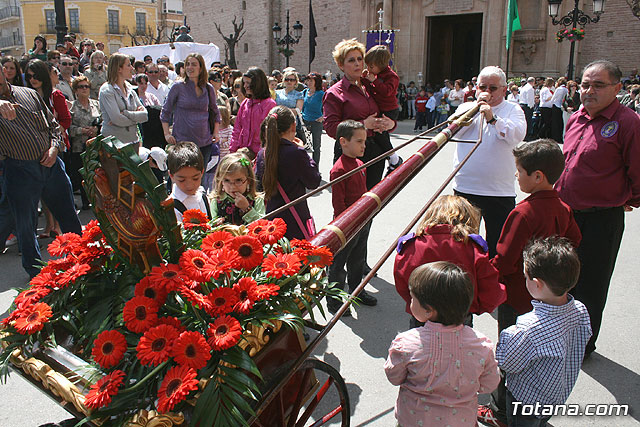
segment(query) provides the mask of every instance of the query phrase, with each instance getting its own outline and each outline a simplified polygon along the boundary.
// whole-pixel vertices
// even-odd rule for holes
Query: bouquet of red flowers
[[[584,29],[570,28],[572,29],[564,28],[566,29],[559,30],[556,34],[556,39],[559,43],[566,39],[571,42],[575,41],[579,41],[584,39],[585,33]]]
[[[252,413],[250,402],[258,399],[260,372],[246,350],[246,335],[255,327],[278,329],[282,326],[300,327],[303,315],[327,295],[340,296],[342,291],[329,287],[323,269],[333,261],[328,249],[297,240],[289,241],[283,237],[287,227],[281,219],[256,221],[247,227],[211,226],[200,211],[185,211],[183,219],[183,240],[187,246],[177,263],[164,263],[153,267],[142,277],[116,257],[104,237],[97,221],[91,221],[80,236],[70,233],[59,236],[47,249],[54,257],[15,299],[13,312],[3,321],[4,331],[0,368],[6,376],[11,354],[17,349],[28,355],[37,347],[58,345],[60,328],[66,331],[70,351],[93,363],[85,366],[90,386],[84,402],[89,420],[109,418],[109,425],[124,425],[141,410],[149,409],[164,413],[185,409],[189,398],[199,393],[192,416],[192,423],[202,425],[242,425],[246,423],[240,412]]]

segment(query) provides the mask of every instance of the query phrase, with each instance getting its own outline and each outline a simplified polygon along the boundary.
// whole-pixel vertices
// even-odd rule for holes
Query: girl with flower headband
[[[306,189],[316,189],[320,183],[321,176],[315,163],[304,150],[302,142],[296,138],[296,123],[295,116],[289,108],[282,106],[275,106],[267,115],[265,119],[264,147],[258,153],[256,164],[256,173],[258,180],[262,182],[266,204],[266,213],[272,212],[289,201],[294,200],[305,194]],[[307,202],[303,201],[278,215],[286,222],[287,230],[285,237],[290,238],[307,239],[315,233]]]
[[[219,218],[224,218],[226,223],[237,225],[248,224],[258,219],[264,215],[265,211],[264,199],[262,195],[256,192],[256,181],[252,165],[246,156],[240,153],[232,153],[225,156],[217,167],[215,178],[215,184],[211,206],[212,219]]]

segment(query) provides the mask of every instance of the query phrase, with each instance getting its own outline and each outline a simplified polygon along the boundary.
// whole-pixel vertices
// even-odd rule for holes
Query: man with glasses
[[[73,62],[70,56],[63,55],[61,57],[59,69],[60,71],[60,79],[59,84],[55,87],[60,90],[68,101],[73,101],[76,99],[74,91],[72,90],[73,74]]]
[[[564,171],[556,185],[560,198],[573,209],[575,219],[582,233],[582,241],[577,250],[581,263],[580,278],[572,293],[575,298],[585,304],[589,312],[593,334],[586,347],[585,360],[594,351],[601,323],[610,282],[624,229],[624,212],[640,206],[640,119],[635,112],[620,104],[616,97],[621,87],[622,74],[618,66],[607,60],[597,60],[587,65],[583,73],[580,95],[582,107],[568,118],[563,149],[566,163]]]
[[[483,69],[478,76],[476,98],[481,107],[470,126],[463,128],[457,135],[459,139],[477,141],[481,125],[483,130],[482,143],[454,178],[454,186],[455,194],[464,197],[481,210],[485,225],[489,254],[492,258],[496,253],[496,245],[506,218],[515,205],[515,177],[516,167],[511,150],[523,140],[527,127],[524,113],[519,105],[505,100],[505,95],[507,90],[505,73],[498,67],[488,66]],[[455,168],[472,148],[474,144],[458,143],[454,159]],[[474,106],[476,102],[468,102],[459,106],[454,114],[459,115]]]
[[[81,233],[81,225],[75,209],[71,184],[58,153],[66,148],[61,128],[37,92],[29,88],[12,86],[6,80],[3,73],[0,73],[0,157],[4,157],[4,181],[2,191],[3,197],[0,203],[0,236],[8,235],[7,231],[15,228],[22,257],[22,265],[31,278],[37,275],[40,270],[36,266],[41,259],[40,251],[35,234],[38,219],[37,214],[38,201],[42,198],[58,222],[63,232]]]
[[[163,83],[160,79],[159,68],[156,64],[151,63],[146,66],[146,74],[148,78],[149,82],[148,87],[146,91],[156,96],[160,102],[160,105],[164,105],[165,100],[169,93],[169,87]]]

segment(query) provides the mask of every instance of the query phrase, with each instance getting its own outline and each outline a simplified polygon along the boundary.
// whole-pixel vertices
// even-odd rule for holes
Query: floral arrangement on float
[[[252,356],[261,349],[250,346],[256,335],[276,332],[281,328],[300,328],[306,312],[313,316],[312,309],[324,295],[343,296],[342,291],[329,287],[323,269],[333,261],[329,249],[313,246],[306,241],[285,239],[286,225],[281,219],[255,221],[247,227],[210,223],[201,211],[185,211],[176,245],[181,251],[173,252],[168,238],[152,235],[163,260],[155,265],[132,263],[134,253],[123,250],[131,247],[108,232],[118,221],[103,223],[93,219],[80,236],[69,232],[57,237],[47,248],[53,258],[15,299],[12,312],[3,322],[0,371],[5,378],[10,364],[60,346],[87,363],[75,369],[85,389],[79,396],[81,413],[92,423],[112,426],[129,425],[131,421],[157,412],[192,425],[246,425],[245,417],[259,399],[262,376]],[[113,207],[97,199],[96,216],[105,219]],[[127,165],[142,163],[132,155],[116,159]],[[176,231],[172,224],[157,219],[160,231]],[[125,150],[110,144],[113,156]],[[165,212],[174,207],[162,202]],[[132,212],[141,212],[132,201]],[[94,171],[100,177],[99,166],[94,164]]]
[[[574,28],[569,29],[565,28],[556,32],[556,39],[559,43],[566,39],[571,42],[575,41],[579,41],[585,38],[585,29],[581,29]]]

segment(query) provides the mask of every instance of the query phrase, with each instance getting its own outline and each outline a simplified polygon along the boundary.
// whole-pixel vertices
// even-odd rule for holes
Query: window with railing
[[[8,6],[0,8],[0,20],[1,20],[12,17],[19,17],[20,15],[20,11],[19,7],[15,6]]]
[[[76,33],[80,32],[79,17],[79,10],[77,9],[70,9],[68,10],[69,14],[69,30],[72,32]]]
[[[108,10],[108,32],[111,34],[120,34],[119,23],[119,11],[115,10]]]
[[[146,26],[146,13],[141,12],[137,12],[135,13],[136,23],[136,34],[141,34],[139,35],[145,34]]]
[[[46,29],[47,33],[55,33],[56,19],[56,15],[54,10],[49,9],[45,11]]]

